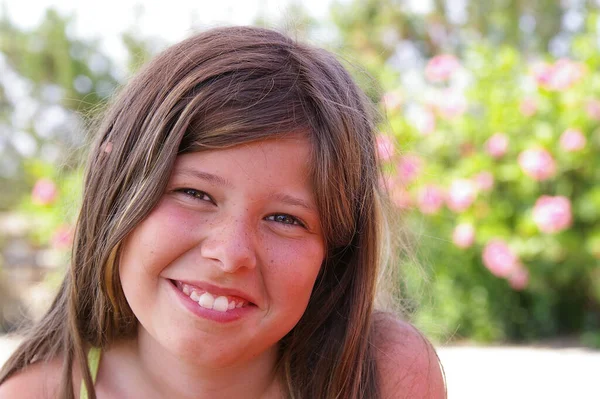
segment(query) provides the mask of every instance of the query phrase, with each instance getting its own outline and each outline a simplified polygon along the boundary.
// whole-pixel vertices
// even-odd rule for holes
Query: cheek
[[[120,265],[121,271],[124,275],[141,274],[149,276],[156,276],[166,267],[193,246],[193,226],[200,222],[192,217],[186,212],[163,201],[131,232],[124,242]]]
[[[306,242],[284,243],[270,248],[268,249],[269,258],[268,266],[265,275],[273,295],[286,300],[287,306],[294,307],[302,307],[302,311],[306,307],[316,279],[321,267],[324,257],[324,253],[323,246],[316,242],[310,240]]]

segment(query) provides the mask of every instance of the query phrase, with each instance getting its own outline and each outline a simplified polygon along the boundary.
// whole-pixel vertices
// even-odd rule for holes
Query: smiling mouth
[[[254,306],[252,303],[242,298],[235,296],[216,295],[200,288],[180,281],[170,280],[173,285],[180,291],[187,296],[193,301],[197,303],[200,307],[224,313],[232,310],[250,306]]]

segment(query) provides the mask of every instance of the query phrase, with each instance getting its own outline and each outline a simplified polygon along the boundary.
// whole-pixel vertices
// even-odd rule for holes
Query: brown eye
[[[275,214],[277,215],[272,215],[267,217],[267,220],[269,220],[286,225],[292,226],[294,225],[302,227],[306,226],[297,218],[290,215],[284,214]]]
[[[205,201],[213,202],[212,198],[209,195],[202,191],[194,189],[188,188],[184,188],[179,190],[178,191],[186,195],[198,200]]]

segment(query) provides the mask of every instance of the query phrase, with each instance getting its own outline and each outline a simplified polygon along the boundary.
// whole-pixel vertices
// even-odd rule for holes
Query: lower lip
[[[257,309],[255,305],[247,305],[240,308],[236,308],[222,312],[201,307],[198,303],[194,301],[177,288],[170,280],[166,280],[171,289],[175,294],[184,307],[196,315],[202,318],[221,323],[227,323],[236,321],[248,315]]]

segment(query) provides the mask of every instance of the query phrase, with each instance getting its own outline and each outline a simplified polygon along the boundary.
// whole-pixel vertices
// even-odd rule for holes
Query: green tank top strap
[[[93,383],[95,384],[97,376],[101,354],[101,349],[99,348],[93,347],[89,349],[87,358],[90,371]],[[80,399],[87,399],[89,398],[87,390],[83,379],[81,383],[80,395]]]

